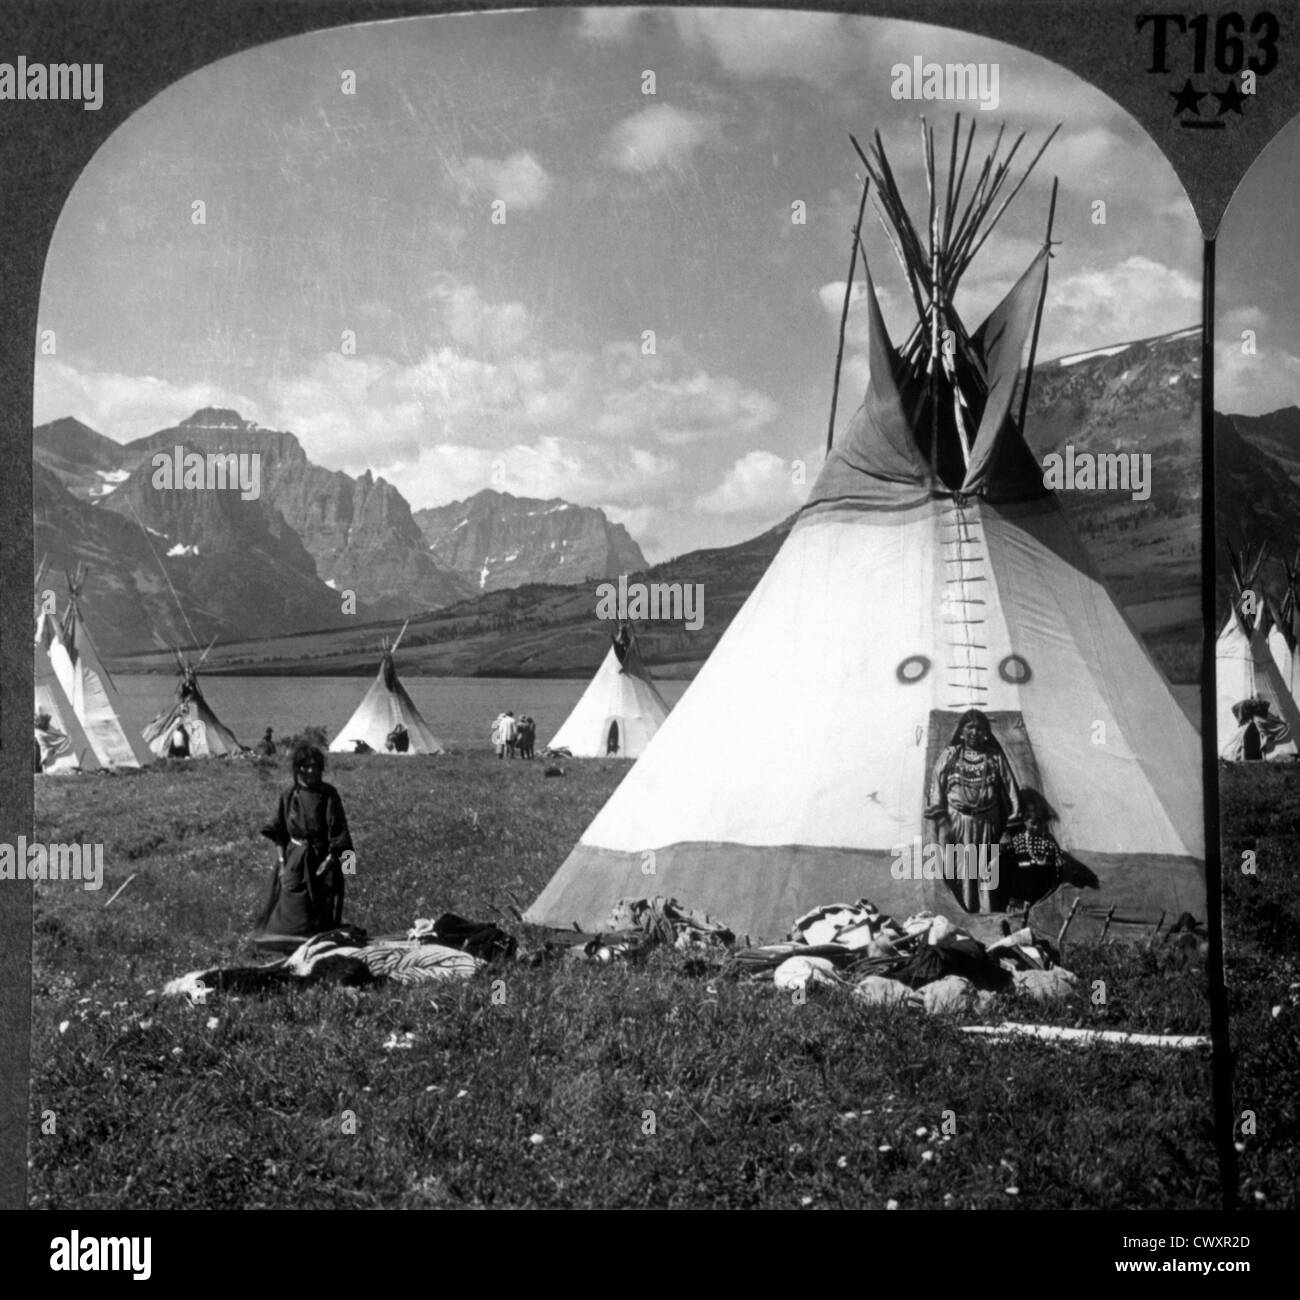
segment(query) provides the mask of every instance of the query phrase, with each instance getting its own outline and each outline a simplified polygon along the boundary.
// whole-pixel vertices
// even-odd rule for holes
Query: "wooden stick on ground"
[[[136,877],[138,873],[132,873],[105,903],[105,907],[109,906],[126,888]]]
[[[1063,951],[1063,940],[1068,929],[1080,904],[1081,895],[1076,895],[1066,919],[1061,928],[1058,934],[1056,944],[1059,951]]]
[[[1099,945],[1104,944],[1114,914],[1117,907],[1113,903],[1107,913],[1100,938]]]
[[[1020,1036],[1049,1040],[1073,1042],[1089,1045],[1100,1043],[1123,1045],[1152,1046],[1184,1049],[1210,1046],[1210,1038],[1199,1035],[1163,1035],[1113,1031],[1104,1031],[1058,1026],[1004,1022],[996,1026],[962,1026],[963,1032],[999,1039]]]
[[[1166,910],[1162,910],[1159,918],[1148,939],[1147,944],[1148,948],[1152,947],[1162,927],[1167,914]]]

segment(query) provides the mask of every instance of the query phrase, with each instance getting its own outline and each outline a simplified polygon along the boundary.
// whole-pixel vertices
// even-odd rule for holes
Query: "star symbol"
[[[1173,111],[1176,115],[1188,110],[1194,115],[1199,116],[1199,101],[1204,98],[1207,92],[1198,91],[1188,78],[1181,90],[1167,92],[1177,101]]]
[[[1222,92],[1211,92],[1219,102],[1219,118],[1230,112],[1234,112],[1239,115],[1243,115],[1243,105],[1245,97],[1233,81],[1229,80],[1226,90]]]

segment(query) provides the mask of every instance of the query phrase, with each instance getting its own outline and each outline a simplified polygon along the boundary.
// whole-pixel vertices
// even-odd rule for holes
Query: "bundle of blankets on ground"
[[[187,996],[192,1002],[203,1003],[214,991],[242,994],[260,993],[292,985],[330,983],[358,987],[390,981],[400,984],[422,984],[468,979],[491,961],[513,957],[517,941],[491,923],[474,923],[449,912],[435,920],[417,919],[405,935],[370,938],[362,928],[346,925],[304,940],[273,936],[263,937],[260,945],[271,949],[293,947],[287,956],[264,965],[219,967],[189,972],[169,982],[162,991],[165,996]]]
[[[1056,965],[1056,957],[1049,945],[1026,928],[1013,932],[987,947],[944,917],[924,911],[899,923],[862,898],[856,904],[831,904],[807,913],[793,924],[791,942],[748,949],[736,954],[737,967],[751,974],[771,974],[776,988],[801,991],[818,984],[851,988],[854,998],[869,1004],[918,1006],[932,1013],[983,1009],[997,993],[1015,989],[1039,1000],[1067,996],[1078,982],[1075,975]]]
[[[637,960],[656,947],[666,947],[677,951],[730,950],[736,939],[731,931],[702,911],[688,909],[674,899],[657,896],[649,899],[620,899],[613,907],[606,927],[594,935],[577,930],[544,930],[538,960],[557,955],[602,963],[616,960]]]

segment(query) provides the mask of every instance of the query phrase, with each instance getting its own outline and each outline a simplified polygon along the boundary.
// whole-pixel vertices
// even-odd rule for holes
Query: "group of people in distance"
[[[491,727],[491,742],[495,747],[498,758],[514,758],[517,754],[519,758],[533,759],[536,730],[535,720],[526,715],[516,719],[512,711],[508,710],[498,715]]]

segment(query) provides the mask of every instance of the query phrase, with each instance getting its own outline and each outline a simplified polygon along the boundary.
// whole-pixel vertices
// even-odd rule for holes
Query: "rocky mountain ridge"
[[[197,637],[202,640],[285,634],[445,608],[482,591],[495,564],[494,589],[562,568],[557,552],[577,578],[645,566],[639,549],[622,527],[608,523],[602,512],[557,501],[541,504],[556,515],[573,515],[568,528],[548,523],[545,511],[530,516],[532,504],[491,492],[442,510],[466,512],[464,533],[489,547],[478,557],[456,539],[444,548],[471,569],[461,572],[438,559],[399,489],[368,471],[356,477],[315,465],[294,433],[263,428],[230,409],[204,408],[173,426],[122,445],[70,417],[36,427],[33,438],[38,557],[45,555],[55,573],[85,560],[94,571],[85,591],[86,612],[96,620],[104,653],[122,654]],[[258,455],[257,497],[220,489],[168,491],[155,486],[154,456],[182,453]],[[348,591],[355,613],[343,611]]]
[[[575,584],[645,569],[647,560],[624,526],[609,521],[601,510],[575,505],[556,498],[542,500],[486,489],[463,501],[416,512],[415,519],[432,554],[439,564],[467,579],[479,593],[537,583]]]

